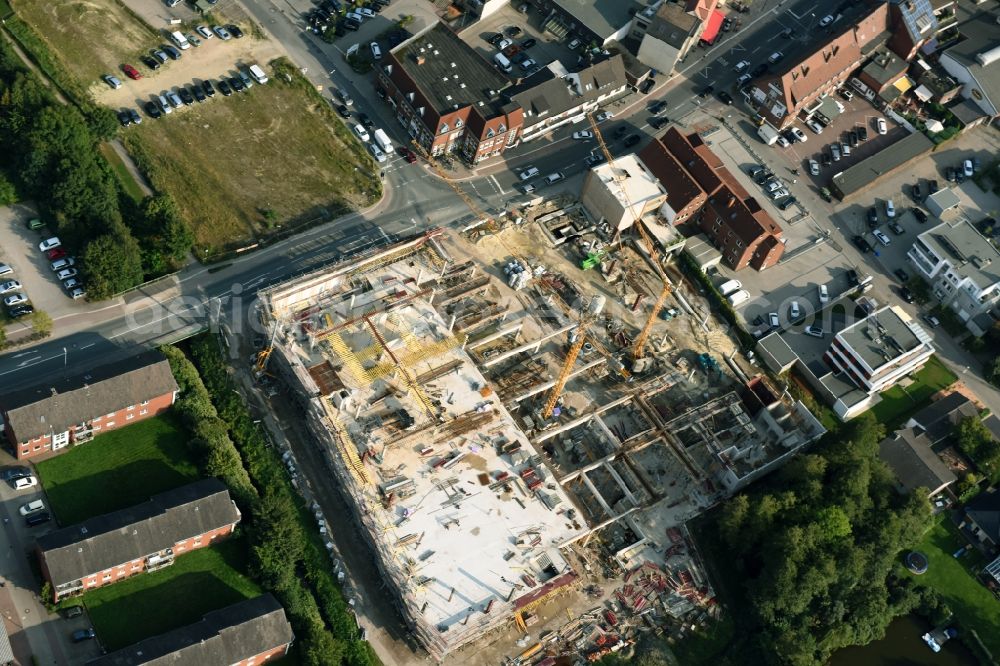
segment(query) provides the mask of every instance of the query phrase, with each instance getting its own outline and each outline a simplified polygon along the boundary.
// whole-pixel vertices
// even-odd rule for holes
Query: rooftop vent
[[[434,55],[440,55],[440,54],[439,50],[435,49],[434,51]]]
[[[415,57],[415,61],[418,66],[423,64],[425,63],[425,59],[422,55],[418,55]]]
[[[976,56],[977,61],[984,67],[991,64],[1000,58],[1000,46],[997,46],[989,50],[978,54]]]
[[[455,62],[451,62],[450,65],[453,68],[457,67],[457,64]]]
[[[445,98],[447,101],[451,101],[452,100],[452,96],[450,95],[446,95]]]
[[[463,82],[461,83],[460,84],[460,88],[464,89],[466,88],[466,84]]]

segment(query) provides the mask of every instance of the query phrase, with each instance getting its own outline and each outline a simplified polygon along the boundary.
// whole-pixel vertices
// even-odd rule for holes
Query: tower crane
[[[632,217],[633,226],[638,230],[655,268],[663,283],[662,288],[643,327],[634,342],[633,351],[633,358],[638,359],[643,357],[644,348],[656,320],[672,289],[671,283],[661,265],[660,254],[652,240],[637,217]],[[623,182],[624,178],[614,170],[614,160],[604,140],[593,114],[589,112],[587,116],[592,127],[594,135],[609,165],[612,169],[612,175],[620,188],[622,196],[629,214],[634,216],[634,208]]]

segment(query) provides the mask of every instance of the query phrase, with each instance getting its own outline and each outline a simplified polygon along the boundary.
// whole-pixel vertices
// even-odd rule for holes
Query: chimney
[[[419,55],[415,56],[415,61],[418,66],[421,65],[425,64],[425,59],[423,55]]]
[[[727,203],[727,207],[731,208],[735,206],[736,202],[736,198],[734,195],[730,195],[730,196]]]

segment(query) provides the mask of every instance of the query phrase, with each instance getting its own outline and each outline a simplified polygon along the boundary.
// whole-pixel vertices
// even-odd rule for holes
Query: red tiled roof
[[[637,155],[643,163],[649,170],[661,183],[667,191],[667,202],[674,211],[680,211],[689,205],[697,198],[704,195],[703,190],[659,139],[655,139]]]
[[[725,17],[722,13],[717,10],[713,10],[706,23],[703,32],[701,36],[701,40],[712,43],[718,35]]]

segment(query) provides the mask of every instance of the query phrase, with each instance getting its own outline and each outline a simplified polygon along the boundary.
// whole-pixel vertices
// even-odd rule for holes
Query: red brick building
[[[212,477],[153,496],[146,502],[129,508],[95,517],[84,522],[43,535],[37,539],[37,551],[43,576],[52,586],[54,602],[80,594],[90,589],[110,584],[139,573],[156,570],[173,564],[176,556],[211,544],[231,534],[242,517],[224,484]]]
[[[762,270],[777,263],[784,250],[783,232],[780,226],[744,188],[696,133],[684,135],[673,126],[639,153],[639,158],[667,189],[667,205],[673,209],[675,226],[694,221],[722,253],[725,265],[737,270],[747,266]]]
[[[115,429],[164,412],[173,404],[178,389],[165,356],[153,350],[119,362],[101,366],[82,375],[45,383],[0,395],[0,415],[3,421],[3,431],[7,444],[18,459],[25,459],[58,451],[71,445],[87,441],[100,432]]]
[[[207,613],[200,621],[145,640],[112,653],[90,660],[85,666],[135,666],[171,664],[184,664],[214,666],[255,666],[286,656],[294,638],[292,629],[279,602],[269,593]]]
[[[845,18],[836,22],[832,34],[820,42],[816,49],[796,62],[780,62],[768,73],[752,81],[744,90],[754,108],[763,120],[780,129],[786,128],[806,109],[847,81],[853,71],[878,48],[886,43],[890,35],[889,3],[882,2],[871,7],[864,14],[852,21]]]
[[[433,155],[456,151],[468,162],[477,163],[500,154],[517,143],[524,122],[524,111],[518,104],[504,101],[499,92],[511,83],[492,63],[487,61],[446,26],[439,21],[387,53],[377,69],[377,85],[385,93],[387,103],[394,109],[397,120],[412,138]]]

